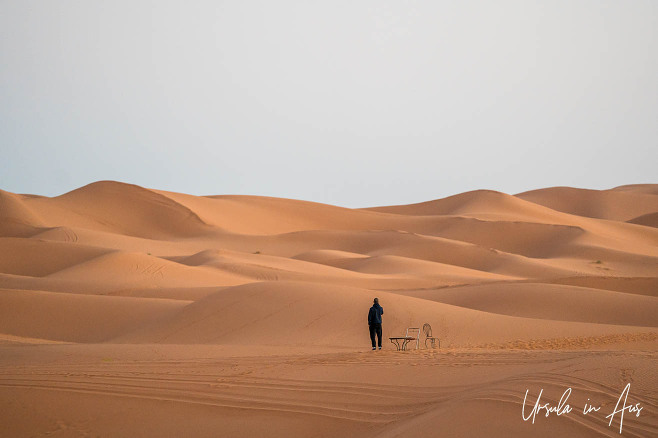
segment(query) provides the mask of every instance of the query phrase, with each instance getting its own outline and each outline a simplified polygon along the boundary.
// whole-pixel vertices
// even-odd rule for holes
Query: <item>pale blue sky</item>
[[[479,188],[515,193],[535,188],[560,185],[594,188],[658,181],[658,1],[383,1],[88,1],[0,1],[0,188],[12,192],[56,195],[97,180],[112,179],[155,188],[198,194],[253,194],[304,199],[353,207],[419,202]]]

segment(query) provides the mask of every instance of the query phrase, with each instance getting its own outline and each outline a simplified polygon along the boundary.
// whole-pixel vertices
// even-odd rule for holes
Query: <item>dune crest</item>
[[[645,214],[658,211],[658,195],[654,185],[630,185],[608,190],[591,190],[566,187],[557,187],[535,190],[517,194],[516,197],[559,211],[586,217],[626,221]]]

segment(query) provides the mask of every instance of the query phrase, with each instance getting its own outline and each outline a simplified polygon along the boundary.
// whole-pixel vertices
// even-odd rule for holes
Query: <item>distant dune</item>
[[[658,335],[658,184],[624,186],[604,191],[557,187],[510,195],[484,189],[417,204],[351,209],[303,201],[253,196],[193,196],[103,180],[53,198],[0,191],[0,342],[6,350],[0,382],[1,401],[17,397],[43,414],[68,418],[54,389],[79,394],[69,413],[88,402],[99,410],[117,408],[103,394],[132,397],[137,410],[144,408],[156,437],[167,420],[155,406],[165,400],[185,400],[183,411],[214,424],[199,406],[216,410],[236,436],[261,433],[259,415],[270,415],[278,436],[303,436],[318,424],[325,424],[330,437],[360,432],[404,433],[403,425],[431,435],[428,419],[449,410],[438,395],[407,376],[395,387],[397,367],[430,381],[448,397],[447,381],[422,366],[453,364],[439,375],[453,376],[469,409],[484,415],[499,396],[518,407],[519,398],[505,399],[517,382],[511,376],[535,366],[527,351],[559,351],[569,362],[573,350],[656,351]],[[385,307],[385,337],[403,334],[406,328],[430,323],[442,349],[399,355],[388,342],[380,360],[357,352],[370,349],[365,314],[376,295]],[[18,436],[45,433],[57,426],[45,419],[32,425],[14,420],[26,414],[18,405],[3,403],[7,421],[12,421]],[[470,362],[491,367],[489,393],[473,389],[471,382],[485,379],[459,367]],[[369,405],[366,386],[374,366],[388,380]],[[24,365],[44,360],[51,360],[43,381],[25,375]],[[89,431],[129,437],[139,427],[133,424],[125,435],[111,423]],[[67,367],[85,369],[75,380],[51,377]],[[656,425],[645,423],[632,431],[638,436],[650,436]],[[97,363],[121,358],[126,373]],[[231,411],[255,422],[242,432]],[[205,367],[208,359],[224,373],[211,380]],[[545,369],[546,385],[558,386],[555,369]],[[593,426],[574,425],[554,430],[570,433],[572,427],[587,435]],[[41,400],[25,388],[34,386],[49,394]],[[194,369],[178,381],[181,362]],[[656,386],[655,372],[642,383],[652,389]],[[151,381],[139,376],[167,369]],[[582,360],[593,371],[602,362]],[[644,362],[629,352],[623,360]],[[311,391],[324,391],[326,398],[314,398]],[[398,429],[382,428],[392,420]],[[617,364],[612,356],[600,360]]]
[[[645,185],[636,185],[622,186],[614,189],[601,191],[561,187],[543,189],[526,192],[515,195],[519,198],[563,212],[588,217],[625,221],[649,213],[654,213],[658,208],[658,201],[656,197],[658,190],[658,184],[649,184]]]

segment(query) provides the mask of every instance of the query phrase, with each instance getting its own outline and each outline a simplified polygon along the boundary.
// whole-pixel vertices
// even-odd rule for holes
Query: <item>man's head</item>
[[[374,298],[374,301],[373,301],[376,306],[377,304],[378,306],[379,302],[378,298]]]

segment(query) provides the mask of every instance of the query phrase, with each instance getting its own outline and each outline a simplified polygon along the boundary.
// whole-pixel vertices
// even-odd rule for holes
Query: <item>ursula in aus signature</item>
[[[536,416],[543,414],[546,418],[553,414],[557,416],[568,415],[573,411],[573,407],[567,403],[572,392],[572,388],[567,388],[562,395],[556,406],[549,403],[542,403],[541,397],[543,393],[543,389],[541,389],[534,404],[531,409],[527,405],[527,401],[529,390],[526,390],[522,408],[522,417],[524,421],[531,421],[534,425]],[[623,425],[624,413],[634,414],[638,418],[643,408],[640,403],[631,404],[627,404],[631,384],[628,383],[620,395],[613,411],[604,418],[609,419],[608,427],[610,427],[615,417],[619,414],[619,433],[622,433]],[[595,406],[590,403],[585,403],[582,410],[582,415],[587,415],[601,411],[601,406]]]

